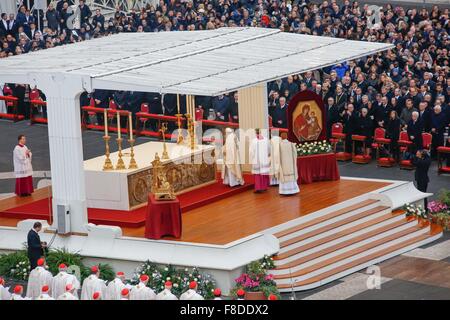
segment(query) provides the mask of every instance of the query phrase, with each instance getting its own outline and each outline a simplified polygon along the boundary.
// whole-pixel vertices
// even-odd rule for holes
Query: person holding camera
[[[423,192],[427,192],[428,182],[429,184],[429,178],[428,173],[431,162],[430,156],[426,150],[418,150],[415,155],[412,159],[412,164],[416,167],[415,174],[416,187],[419,191]],[[425,197],[424,202],[425,210],[427,207],[427,199]]]

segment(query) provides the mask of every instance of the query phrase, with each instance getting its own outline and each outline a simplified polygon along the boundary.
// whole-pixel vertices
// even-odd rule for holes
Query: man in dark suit
[[[416,110],[412,114],[412,119],[408,122],[407,127],[407,132],[410,139],[413,143],[412,148],[412,152],[422,149],[422,141],[423,123],[419,118],[419,114]]]
[[[331,135],[332,125],[340,120],[339,110],[338,109],[334,103],[334,99],[333,97],[329,97],[327,101],[326,109],[327,111],[326,121],[327,127],[327,139],[330,139]]]
[[[279,105],[276,106],[274,111],[272,121],[273,119],[273,126],[279,128],[287,128],[287,106],[285,97],[281,97],[279,100]]]
[[[431,159],[426,150],[418,150],[415,155],[412,159],[412,163],[416,168],[415,174],[416,186],[418,190],[422,192],[426,192],[429,181],[428,172],[431,163]],[[425,208],[427,208],[427,198],[425,198],[424,201]]]
[[[40,259],[43,255],[43,250],[45,247],[45,243],[41,242],[40,237],[38,233],[40,232],[42,228],[42,224],[39,222],[35,222],[32,229],[29,232],[27,237],[28,257],[30,262],[31,270],[33,270],[37,265],[37,260]]]

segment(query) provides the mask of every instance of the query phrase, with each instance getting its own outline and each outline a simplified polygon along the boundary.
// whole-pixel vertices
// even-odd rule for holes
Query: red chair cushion
[[[352,140],[359,141],[364,141],[366,140],[366,136],[358,135],[352,135]]]
[[[412,145],[412,141],[406,140],[398,140],[398,144],[401,145]]]
[[[332,137],[338,139],[342,139],[346,137],[346,134],[344,133],[334,133],[333,132]]]
[[[450,147],[441,146],[440,145],[437,149],[438,152],[445,153],[450,153]]]
[[[448,166],[444,166],[440,168],[439,171],[441,172],[450,173],[450,167]]]
[[[391,139],[383,138],[378,138],[374,140],[379,143],[384,143],[386,144],[391,142]]]

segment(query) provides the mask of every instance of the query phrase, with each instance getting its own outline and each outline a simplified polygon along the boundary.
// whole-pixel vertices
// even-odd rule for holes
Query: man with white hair
[[[73,286],[76,298],[78,296],[77,291],[80,287],[80,283],[75,275],[69,274],[67,271],[67,267],[63,262],[58,266],[59,272],[53,279],[51,292],[53,297],[57,298],[66,292],[66,287],[69,283]]]
[[[232,128],[226,128],[225,132],[226,136],[225,143],[222,149],[223,151],[223,156],[222,173],[223,184],[229,185],[231,187],[244,184],[244,180],[242,174],[241,164],[237,138]]]
[[[412,147],[411,148],[413,153],[418,150],[422,149],[422,140],[423,124],[421,120],[419,118],[419,112],[415,111],[412,114],[412,118],[409,122],[407,126],[407,132],[410,139],[413,143]]]
[[[178,300],[178,299],[171,291],[173,285],[171,281],[166,281],[164,290],[157,294],[156,299],[157,300]]]
[[[189,285],[189,289],[180,296],[180,300],[204,300],[204,299],[201,295],[197,293],[198,285],[196,281],[192,281]]]
[[[156,299],[156,295],[152,289],[146,286],[148,285],[149,279],[150,279],[148,275],[142,274],[139,279],[140,282],[135,286],[131,289],[130,298],[130,300],[154,300]]]
[[[64,293],[57,297],[57,300],[79,300],[77,295],[76,292],[75,287],[71,284],[67,284],[65,288],[65,293]]]
[[[444,135],[446,126],[449,124],[449,120],[446,115],[442,111],[441,105],[437,105],[434,107],[434,111],[431,115],[431,126],[432,142],[432,146],[431,155],[432,157],[436,156],[436,151],[437,147],[444,145]]]
[[[0,277],[0,301],[3,300],[9,300],[11,299],[11,295],[9,291],[9,287],[5,287],[5,283],[4,279]]]
[[[30,272],[29,276],[26,296],[32,299],[36,299],[41,293],[41,289],[45,286],[48,286],[50,290],[52,285],[53,277],[51,273],[46,269],[45,264],[45,260],[41,257],[37,262],[37,267]]]
[[[127,287],[125,283],[125,276],[123,272],[117,272],[116,274],[116,278],[108,284],[106,291],[106,299],[109,300],[120,300],[121,298],[121,293],[123,289]]]

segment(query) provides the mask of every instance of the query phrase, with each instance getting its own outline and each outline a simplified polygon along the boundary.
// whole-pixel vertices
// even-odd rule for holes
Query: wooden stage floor
[[[277,187],[271,187],[266,193],[256,194],[252,191],[247,191],[193,210],[183,214],[183,233],[181,239],[176,239],[179,241],[223,245],[308,214],[384,187],[391,183],[383,182],[347,179],[342,179],[337,181],[316,182],[311,184],[301,186],[300,194],[292,196],[279,196]],[[122,228],[124,236],[137,237],[144,237],[144,227],[139,228]],[[0,208],[17,206],[18,200],[22,205],[21,199],[11,200],[5,199],[0,201]],[[0,226],[15,226],[19,220],[0,217]],[[166,240],[176,240],[166,236]],[[26,198],[22,201],[31,201]],[[39,197],[36,193],[35,200]],[[47,189],[44,195],[47,196]]]

